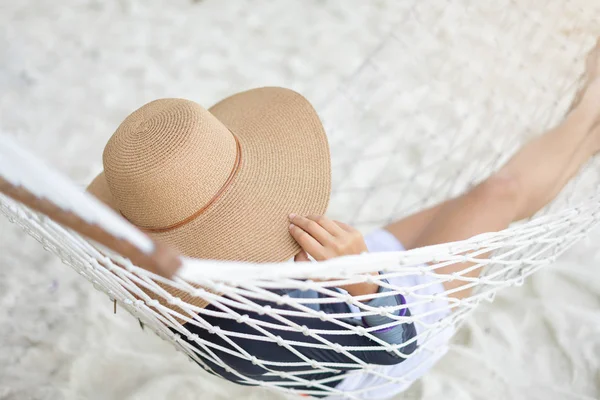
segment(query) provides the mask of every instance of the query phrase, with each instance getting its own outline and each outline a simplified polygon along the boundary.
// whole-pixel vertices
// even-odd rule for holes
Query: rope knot
[[[277,344],[277,345],[282,346],[283,346],[285,342],[284,341],[282,337],[281,336],[277,336],[275,340]]]
[[[184,302],[178,297],[170,297],[168,301],[169,303],[170,304],[178,306],[179,306]]]
[[[245,323],[251,318],[246,314],[244,314],[236,319],[236,322],[241,323],[239,324]]]
[[[259,315],[263,315],[265,314],[270,315],[272,308],[270,305],[266,305],[263,307],[259,308],[259,312],[258,310]]]

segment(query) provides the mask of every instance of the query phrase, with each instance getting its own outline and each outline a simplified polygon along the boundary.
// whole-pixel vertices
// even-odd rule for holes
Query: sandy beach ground
[[[338,179],[330,213],[367,231],[377,225],[376,210],[383,219],[411,211],[413,204],[436,201],[456,192],[501,161],[504,151],[559,118],[575,89],[573,83],[582,70],[585,51],[600,33],[600,4],[597,0],[547,1],[443,1],[211,0],[131,1],[61,0],[53,2],[0,0],[0,134],[11,136],[83,187],[101,170],[102,148],[122,118],[139,106],[158,97],[186,97],[207,106],[232,93],[257,86],[285,85],[304,94],[334,127],[332,149],[334,161],[353,157],[340,143],[340,134],[359,135],[363,125],[352,125],[356,103],[395,111],[392,125],[369,124],[368,134],[390,131],[408,143],[395,153],[399,160],[390,166],[382,155],[379,176],[367,176],[373,164],[359,162],[348,180]],[[52,399],[282,399],[280,394],[237,386],[208,375],[152,334],[144,331],[124,311],[113,315],[110,301],[8,221],[0,217],[0,400]],[[457,335],[449,355],[400,399],[600,399],[600,233],[599,229],[549,267],[527,280],[523,286],[502,291],[491,304],[482,304]],[[458,183],[435,191],[417,178],[404,204],[388,201],[400,189],[384,183],[380,176],[425,176],[419,144],[430,143],[447,146],[463,136],[490,138],[505,131],[507,142],[489,153],[495,155],[485,163],[491,141],[484,140],[447,161],[445,168],[427,170],[438,180]],[[570,202],[593,193],[598,183],[592,167],[583,180],[571,188]],[[340,194],[354,184],[362,196]],[[471,126],[456,115],[471,115]],[[364,64],[370,54],[376,62]],[[467,164],[466,157],[482,163]],[[469,171],[468,177],[452,171]],[[384,42],[393,33],[393,42]]]

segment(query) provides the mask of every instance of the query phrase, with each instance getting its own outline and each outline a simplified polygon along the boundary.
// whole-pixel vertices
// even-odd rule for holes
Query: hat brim
[[[288,216],[291,212],[299,215],[324,214],[328,205],[331,189],[331,172],[329,148],[323,126],[315,110],[305,98],[293,91],[281,88],[259,88],[236,94],[211,107],[209,111],[238,138],[241,150],[241,163],[239,171],[229,186],[211,206],[194,219],[174,229],[164,232],[147,232],[149,236],[172,246],[186,256],[207,259],[255,262],[277,262],[289,259],[299,252],[300,248],[290,234]],[[88,191],[118,212],[103,172],[88,186]]]

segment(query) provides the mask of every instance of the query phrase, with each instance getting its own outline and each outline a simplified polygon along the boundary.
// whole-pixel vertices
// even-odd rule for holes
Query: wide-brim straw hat
[[[207,110],[192,101],[180,99],[161,99],[146,104],[128,116],[121,124],[106,145],[103,155],[104,171],[93,180],[88,190],[154,239],[169,244],[186,256],[207,259],[258,262],[277,262],[289,259],[301,250],[290,234],[288,215],[325,214],[331,190],[331,173],[329,149],[323,126],[315,110],[304,97],[288,89],[268,87],[239,93],[225,99]]]

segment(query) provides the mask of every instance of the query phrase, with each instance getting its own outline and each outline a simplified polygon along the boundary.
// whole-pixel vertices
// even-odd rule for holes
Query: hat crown
[[[236,141],[232,133],[208,111],[195,102],[181,99],[160,99],[147,104],[132,113],[123,121],[109,141],[103,153],[103,160],[106,178],[116,204],[123,215],[138,226],[157,229],[179,223],[207,205],[228,180],[237,157]]]

